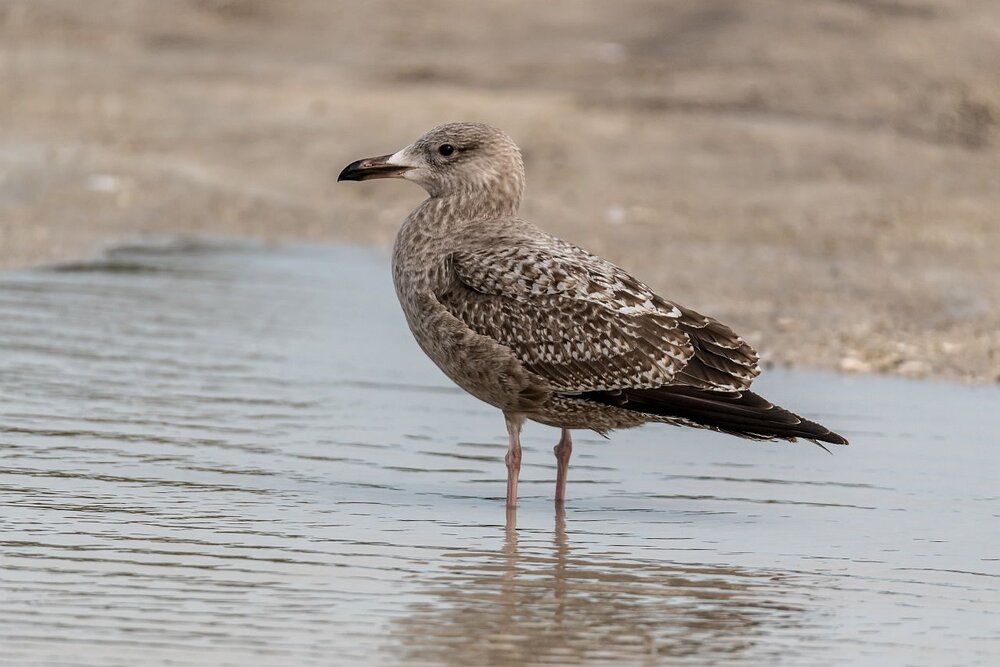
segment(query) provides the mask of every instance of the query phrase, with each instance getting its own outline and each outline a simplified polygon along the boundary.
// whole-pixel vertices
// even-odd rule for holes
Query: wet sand
[[[1000,4],[990,0],[956,3],[897,0],[789,2],[496,2],[267,2],[256,0],[113,1],[11,0],[0,5],[0,267],[15,267],[88,256],[123,239],[178,233],[247,236],[276,240],[351,240],[384,247],[421,193],[401,183],[335,187],[338,169],[355,158],[396,149],[436,123],[459,119],[487,120],[510,131],[523,147],[530,179],[524,215],[562,236],[617,261],[667,295],[733,324],[775,364],[994,382],[1000,377],[1000,78]]]
[[[578,434],[565,516],[552,510],[554,428],[527,427],[517,531],[504,529],[504,424],[495,410],[456,390],[415,348],[396,305],[383,253],[365,249],[178,244],[120,249],[102,260],[0,275],[0,489],[5,510],[0,555],[0,663],[15,665],[244,665],[795,664],[995,665],[1000,657],[1000,533],[997,514],[997,388],[780,371],[767,373],[756,386],[767,396],[842,431],[853,443],[831,455],[809,444],[753,443],[706,432],[657,426],[600,437]]]

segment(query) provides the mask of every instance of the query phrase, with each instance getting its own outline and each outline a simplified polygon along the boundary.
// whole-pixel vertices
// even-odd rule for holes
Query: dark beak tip
[[[346,166],[339,174],[337,181],[362,181],[374,179],[393,178],[400,178],[410,168],[393,164],[386,162],[392,155],[385,155],[376,157],[358,160]]]
[[[358,177],[362,174],[361,167],[363,160],[357,160],[347,165],[340,173],[337,178],[337,182],[346,181],[353,181],[362,180]]]

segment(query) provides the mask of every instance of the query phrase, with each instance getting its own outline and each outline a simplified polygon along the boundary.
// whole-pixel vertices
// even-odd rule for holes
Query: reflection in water
[[[727,567],[676,565],[636,561],[616,555],[589,554],[572,541],[583,536],[567,535],[565,511],[557,510],[551,539],[522,544],[516,525],[516,513],[508,512],[503,552],[461,551],[445,554],[452,563],[435,579],[405,617],[396,622],[393,633],[403,661],[465,665],[480,664],[569,663],[691,657],[706,661],[762,659],[778,652],[778,646],[762,647],[757,641],[764,633],[798,626],[804,597],[796,593],[786,576]]]

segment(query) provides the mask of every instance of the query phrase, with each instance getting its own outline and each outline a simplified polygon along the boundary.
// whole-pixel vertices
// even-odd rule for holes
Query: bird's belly
[[[605,434],[613,430],[632,428],[650,421],[649,417],[640,413],[626,410],[612,406],[603,405],[565,395],[552,395],[536,412],[526,415],[534,421],[550,426],[572,430],[585,429]]]

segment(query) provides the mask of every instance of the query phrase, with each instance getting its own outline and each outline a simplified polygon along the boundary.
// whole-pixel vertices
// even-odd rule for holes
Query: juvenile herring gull
[[[475,397],[503,411],[509,438],[507,455],[507,506],[515,507],[521,459],[520,432],[527,418],[562,430],[554,450],[557,462],[555,503],[563,503],[574,429],[590,429],[602,434],[652,421],[713,430],[755,440],[808,440],[847,445],[843,437],[771,403],[748,389],[760,371],[756,352],[727,326],[660,296],[618,266],[551,235],[517,216],[526,179],[520,151],[507,133],[482,123],[455,123],[438,126],[395,154],[354,161],[340,173],[338,181],[401,177],[421,185],[430,196],[408,215],[397,235],[391,263],[395,288],[410,329],[420,347],[451,380]]]

